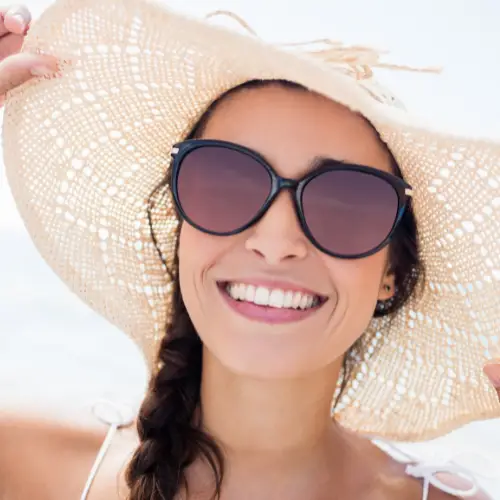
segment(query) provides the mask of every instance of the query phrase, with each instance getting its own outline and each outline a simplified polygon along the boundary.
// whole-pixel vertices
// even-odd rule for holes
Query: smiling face
[[[338,360],[362,334],[373,316],[377,300],[387,300],[392,294],[392,278],[388,273],[388,246],[369,257],[351,260],[334,258],[318,250],[305,235],[297,218],[291,193],[284,189],[258,222],[239,234],[228,236],[208,235],[183,222],[179,242],[179,273],[182,296],[194,325],[206,349],[229,369],[237,373],[266,378],[297,377],[321,369]],[[318,156],[367,166],[392,174],[391,156],[369,124],[361,117],[328,99],[304,90],[269,85],[264,87],[241,90],[222,101],[216,108],[205,127],[201,138],[229,141],[249,148],[266,158],[280,177],[299,179],[312,170]]]

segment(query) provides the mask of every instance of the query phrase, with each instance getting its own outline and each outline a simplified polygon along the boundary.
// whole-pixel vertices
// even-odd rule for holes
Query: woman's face
[[[325,254],[313,246],[301,229],[289,191],[282,191],[261,220],[240,234],[222,237],[205,234],[184,223],[180,232],[179,250],[180,284],[183,298],[194,325],[208,351],[230,370],[251,376],[269,378],[297,377],[321,369],[338,360],[363,333],[372,318],[377,302],[392,296],[392,279],[388,272],[388,247],[371,256],[353,260],[338,259]],[[202,138],[225,140],[245,146],[263,155],[279,175],[288,178],[299,178],[312,169],[315,158],[324,157],[364,165],[392,173],[389,153],[365,120],[343,107],[314,93],[271,85],[266,87],[239,91],[223,101],[216,109],[205,128]],[[301,311],[242,304],[229,296],[226,284],[232,285],[237,294],[251,286],[292,293],[295,300],[303,300],[307,310]],[[321,306],[307,309],[311,300],[300,295],[321,298]]]

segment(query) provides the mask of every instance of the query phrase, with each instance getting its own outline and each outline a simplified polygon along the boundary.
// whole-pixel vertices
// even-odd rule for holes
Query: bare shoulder
[[[463,496],[454,497],[440,491],[434,490],[430,496],[430,500],[451,500],[451,498],[460,498],[474,500],[494,500],[486,492],[481,490],[477,492],[475,496]],[[459,490],[465,490],[469,487],[469,482],[458,476],[454,475],[445,474],[441,474],[440,479],[443,483],[452,488]]]
[[[393,499],[408,498],[422,499],[423,490],[422,492],[423,484],[422,479],[418,479],[408,474],[407,469],[408,464],[397,461],[370,442],[370,447],[363,456],[369,456],[370,450],[381,466],[379,471],[374,474],[375,480],[375,488],[372,484],[370,487],[379,494],[380,498],[385,500],[389,498]],[[485,491],[478,491],[473,497],[469,496],[454,496],[450,494],[431,486],[428,497],[429,500],[450,500],[464,498],[475,500],[493,500]],[[447,473],[439,473],[438,476],[441,483],[453,489],[461,491],[465,491],[470,488],[470,482],[458,475]]]
[[[450,500],[454,499],[473,500],[493,500],[493,498],[483,491],[479,491],[476,495],[472,496],[455,496],[436,490],[429,496],[429,500]]]
[[[91,418],[56,418],[52,415],[39,413],[25,414],[10,412],[0,412],[0,496],[7,498],[24,499],[55,500],[73,498],[80,498],[86,480],[107,432],[107,427]],[[123,439],[119,435],[114,450],[123,450],[124,446],[119,444]],[[128,437],[127,441],[132,447],[132,439]],[[88,500],[95,500],[92,495]],[[107,500],[112,498],[108,493]]]
[[[139,442],[135,426],[133,426],[120,430],[113,442],[101,467],[92,488],[89,500],[125,500],[128,496],[129,491],[126,484],[125,475],[127,467],[134,453],[138,446]]]

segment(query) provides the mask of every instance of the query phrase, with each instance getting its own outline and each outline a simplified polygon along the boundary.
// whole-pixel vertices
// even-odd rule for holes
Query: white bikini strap
[[[430,485],[444,492],[460,498],[470,498],[477,494],[479,488],[476,480],[472,474],[464,468],[457,464],[451,463],[443,465],[423,464],[418,464],[406,466],[406,473],[418,479],[423,479],[423,495],[422,500],[428,500],[429,491]],[[440,480],[438,476],[439,473],[448,473],[462,478],[470,483],[469,489],[459,489],[451,487]]]
[[[404,460],[413,462],[406,465],[406,473],[411,476],[423,480],[423,495],[422,500],[428,500],[430,485],[444,492],[457,497],[466,499],[474,496],[480,490],[476,479],[472,473],[452,460],[439,464],[425,463],[419,460],[393,445],[387,441],[379,439],[374,439],[374,442],[382,445],[382,448],[386,447],[394,453],[404,457]],[[439,473],[446,473],[455,475],[467,481],[471,486],[466,489],[459,489],[451,487],[440,480],[438,476]]]
[[[422,500],[428,500],[430,485],[446,493],[463,498],[469,498],[477,494],[479,488],[476,478],[466,469],[451,461],[445,464],[424,464],[402,450],[394,446],[386,440],[374,439],[374,441],[390,449],[393,453],[397,454],[414,463],[406,465],[406,473],[411,476],[423,480],[423,495]],[[94,415],[109,427],[109,429],[91,470],[80,500],[87,500],[88,494],[118,429],[132,424],[134,420],[134,415],[131,408],[105,400],[99,400],[92,408]],[[456,475],[470,482],[471,486],[467,489],[458,489],[448,486],[437,477],[438,473],[447,473]]]
[[[84,490],[79,500],[87,500],[90,490],[100,468],[109,449],[116,432],[119,428],[126,427],[132,424],[134,418],[132,410],[128,407],[105,400],[99,400],[94,405],[92,409],[93,414],[102,422],[109,426],[108,432],[96,458],[89,475]]]

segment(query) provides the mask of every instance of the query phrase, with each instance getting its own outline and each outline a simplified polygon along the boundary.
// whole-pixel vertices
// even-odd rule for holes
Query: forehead
[[[301,89],[291,89],[276,85],[271,85],[260,88],[243,89],[226,98],[218,105],[207,124],[202,138],[225,140],[246,146],[262,154],[281,175],[292,177],[303,173],[310,169],[316,157],[324,157],[373,167],[388,172],[392,172],[390,157],[387,149],[382,143],[374,130],[364,118],[342,106],[322,96]]]

